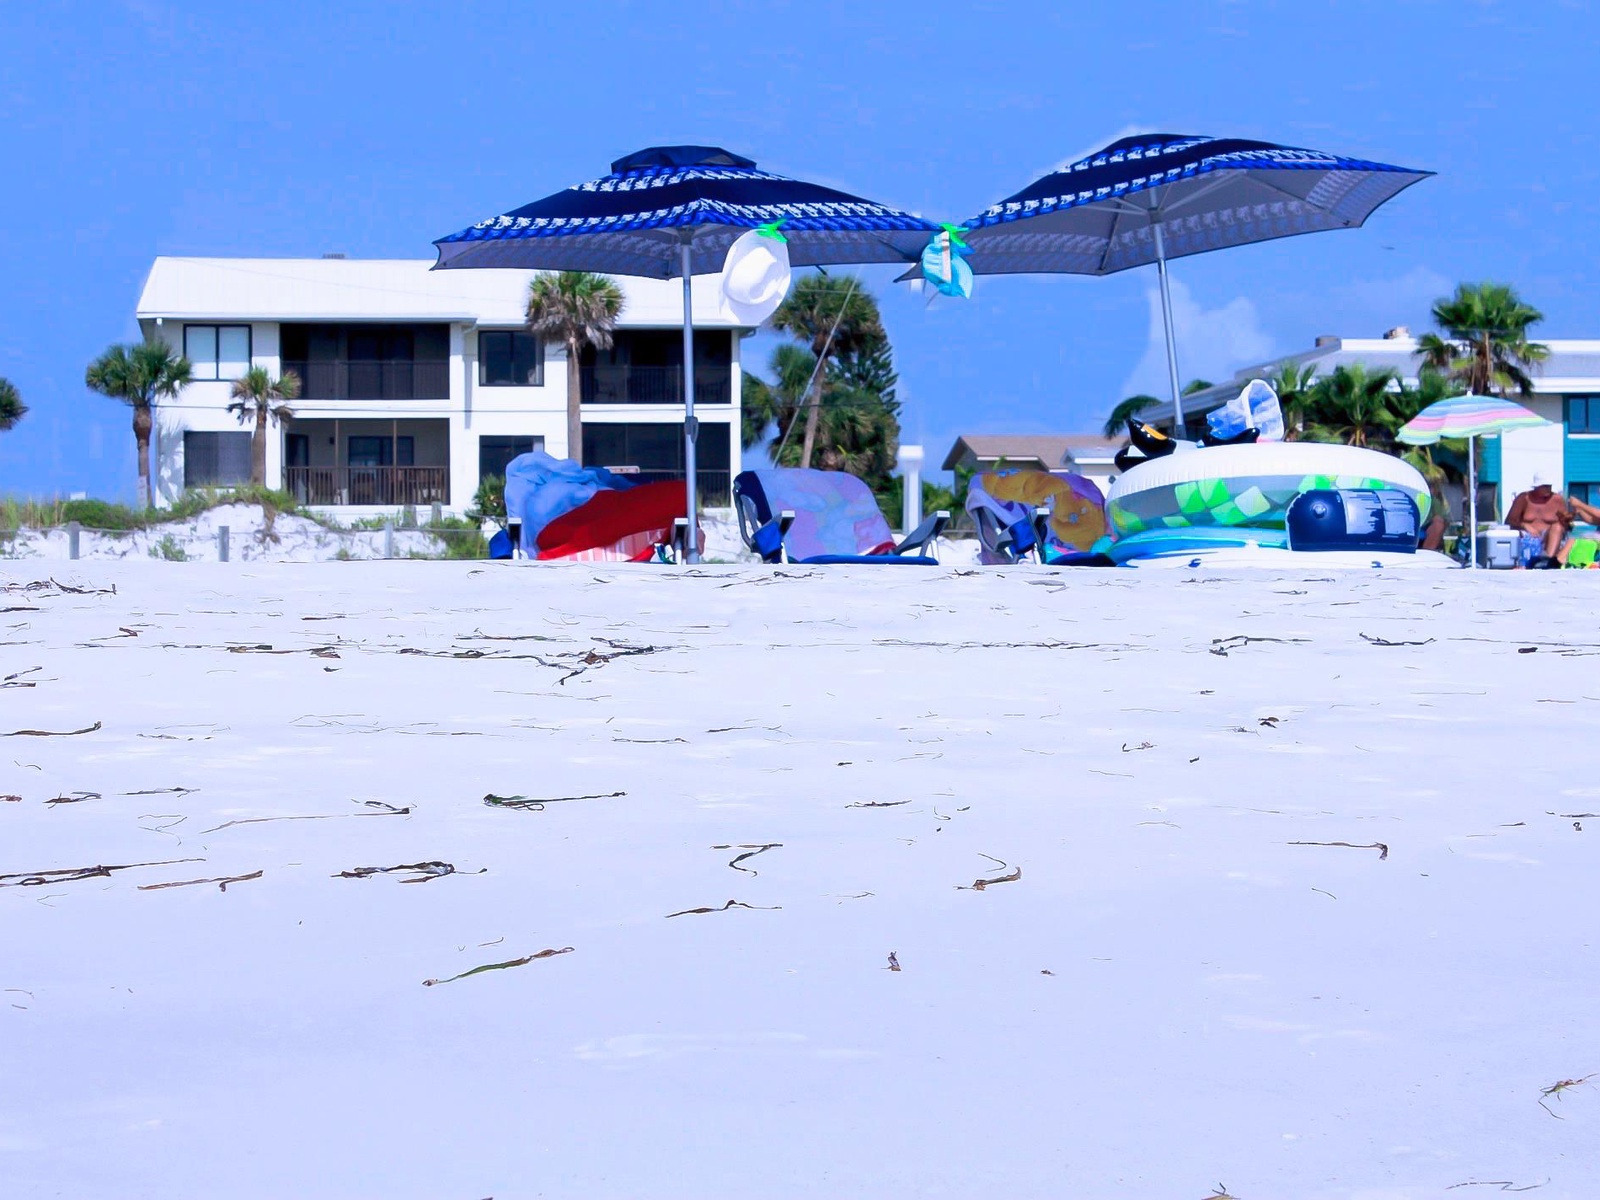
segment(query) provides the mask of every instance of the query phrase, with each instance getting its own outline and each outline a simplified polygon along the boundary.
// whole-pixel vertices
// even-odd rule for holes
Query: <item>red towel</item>
[[[539,560],[573,559],[587,561],[644,561],[651,557],[653,546],[670,541],[674,521],[686,514],[685,485],[680,481],[663,481],[624,490],[607,490],[596,493],[589,501],[546,525],[538,536]]]

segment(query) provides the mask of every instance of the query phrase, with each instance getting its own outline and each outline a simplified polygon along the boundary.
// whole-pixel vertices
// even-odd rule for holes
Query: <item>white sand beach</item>
[[[0,564],[0,1195],[23,1197],[1150,1197],[1461,1197],[1531,1189],[1544,1200],[1600,1195],[1600,1068],[1596,951],[1600,885],[1596,576],[1579,572],[1249,572],[586,567],[463,562],[173,563],[125,560]]]

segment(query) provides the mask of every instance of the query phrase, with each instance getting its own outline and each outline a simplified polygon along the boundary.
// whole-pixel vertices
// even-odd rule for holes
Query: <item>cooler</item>
[[[1480,567],[1491,569],[1512,569],[1517,565],[1520,534],[1518,530],[1504,527],[1481,530],[1477,537],[1477,560]]]

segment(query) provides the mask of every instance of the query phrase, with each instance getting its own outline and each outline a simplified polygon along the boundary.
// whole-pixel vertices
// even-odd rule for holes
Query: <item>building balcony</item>
[[[681,367],[613,365],[599,364],[580,367],[581,402],[588,404],[645,404],[680,405],[684,402],[683,373]],[[695,399],[696,405],[726,405],[731,403],[731,369],[726,366],[705,366],[696,369]]]
[[[293,371],[301,380],[301,398],[311,400],[363,400],[368,401],[445,400],[450,398],[450,361],[446,359],[328,359],[296,360],[284,359],[282,365],[283,371]]]
[[[389,466],[310,467],[291,466],[284,469],[285,487],[302,506],[350,506],[417,507],[450,503],[449,467]]]

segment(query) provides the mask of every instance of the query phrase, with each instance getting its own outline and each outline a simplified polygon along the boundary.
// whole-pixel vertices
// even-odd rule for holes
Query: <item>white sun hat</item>
[[[1531,488],[1538,488],[1542,486],[1554,486],[1548,475],[1541,471],[1535,471],[1532,477]]]
[[[758,326],[771,316],[787,294],[791,281],[791,269],[786,241],[775,223],[746,232],[734,241],[728,252],[721,277],[721,301],[724,312],[740,324]]]

